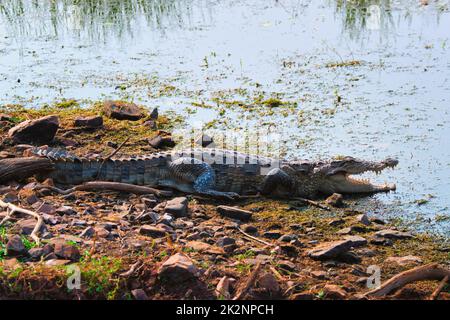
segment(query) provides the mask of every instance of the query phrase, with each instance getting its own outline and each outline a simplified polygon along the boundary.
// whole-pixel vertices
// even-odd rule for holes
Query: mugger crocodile
[[[368,172],[380,173],[383,169],[395,167],[399,161],[389,158],[379,162],[369,161],[348,157],[336,160],[318,161],[281,160],[241,153],[233,151],[217,149],[195,149],[161,152],[147,155],[116,158],[105,160],[100,159],[94,160],[75,156],[64,150],[45,147],[30,149],[32,155],[46,157],[52,161],[53,169],[46,175],[59,184],[79,184],[95,180],[116,182],[157,187],[169,187],[187,193],[194,193],[215,196],[233,198],[241,195],[260,194],[281,197],[314,197],[321,193],[327,195],[334,193],[352,194],[365,193],[386,192],[397,189],[395,184],[377,185],[366,179],[356,179],[351,176]]]

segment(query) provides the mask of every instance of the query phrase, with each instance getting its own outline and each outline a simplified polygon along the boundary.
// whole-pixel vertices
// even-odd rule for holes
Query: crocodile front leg
[[[295,185],[294,181],[286,172],[279,168],[275,168],[270,171],[265,178],[261,190],[261,194],[266,195],[276,195],[281,196],[292,195],[295,191]]]
[[[196,193],[216,197],[225,197],[231,199],[239,197],[239,195],[233,192],[224,192],[215,190],[215,173],[212,167],[208,164],[198,159],[192,158],[179,158],[169,164],[169,169],[172,177],[182,184],[191,183],[193,188]],[[175,183],[174,188],[179,189]]]

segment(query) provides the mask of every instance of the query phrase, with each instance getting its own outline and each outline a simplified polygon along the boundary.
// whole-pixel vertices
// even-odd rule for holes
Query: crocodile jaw
[[[387,192],[396,190],[396,185],[392,183],[388,183],[380,185],[375,184],[371,182],[367,179],[359,179],[351,177],[349,174],[339,174],[331,177],[334,192],[341,193],[364,193]]]

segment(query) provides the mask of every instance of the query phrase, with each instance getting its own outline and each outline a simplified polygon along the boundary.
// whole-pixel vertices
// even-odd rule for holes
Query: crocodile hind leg
[[[224,197],[232,199],[238,197],[238,194],[231,192],[224,192],[215,190],[215,173],[212,167],[208,164],[198,159],[192,158],[179,158],[171,163],[169,167],[170,168],[171,178],[175,178],[180,184],[174,182],[173,187],[181,191],[186,188],[185,183],[191,183],[194,192],[200,194],[217,197]]]
[[[261,194],[266,195],[277,195],[281,196],[292,195],[294,192],[294,184],[295,184],[293,180],[286,172],[279,168],[275,168],[270,171],[265,178],[261,190]]]

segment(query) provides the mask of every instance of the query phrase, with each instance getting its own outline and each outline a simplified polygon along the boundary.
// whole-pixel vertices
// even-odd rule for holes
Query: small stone
[[[341,254],[337,257],[339,261],[350,264],[354,264],[359,263],[361,262],[361,258],[355,253],[350,251],[349,252],[345,252]]]
[[[272,273],[266,273],[261,276],[260,277],[257,282],[259,287],[262,288],[271,293],[277,293],[280,291],[280,287],[277,280],[276,279]]]
[[[64,243],[60,241],[55,244],[54,251],[55,255],[56,255],[61,258],[66,259],[73,261],[78,261],[80,258],[80,253],[78,249],[78,248],[73,245],[65,243]]]
[[[101,227],[105,229],[110,232],[114,229],[117,229],[117,223],[109,222],[106,222],[99,224],[98,227]]]
[[[254,234],[258,232],[258,230],[255,226],[251,225],[244,225],[242,228],[243,231],[247,233]]]
[[[301,224],[292,224],[288,226],[290,227],[288,228],[291,228],[293,230],[300,231],[304,230],[304,226]]]
[[[326,295],[326,298],[331,299],[336,299],[341,300],[346,298],[347,294],[342,288],[336,285],[330,284],[326,284],[323,289]]]
[[[296,267],[295,264],[290,261],[286,260],[282,260],[278,262],[278,266],[282,269],[286,270],[287,271],[294,271]]]
[[[348,240],[352,242],[352,247],[360,247],[365,245],[369,242],[364,237],[358,236],[347,236],[343,238],[346,240]]]
[[[88,227],[86,228],[81,232],[80,237],[82,238],[86,238],[88,239],[93,237],[95,233],[95,229],[92,227]]]
[[[56,209],[55,213],[62,216],[67,215],[76,215],[77,213],[72,207],[68,206],[63,206],[57,209]]]
[[[149,300],[149,298],[143,289],[135,289],[131,291],[131,293],[133,296],[135,300]]]
[[[338,231],[337,232],[337,233],[342,235],[346,235],[363,232],[365,232],[368,230],[364,227],[360,226],[351,226],[342,229]]]
[[[48,244],[47,243],[44,247],[40,248],[31,248],[29,251],[28,249],[28,253],[31,258],[31,259],[36,261],[40,259],[40,258],[48,255],[54,251],[52,250],[54,250],[52,246]]]
[[[388,229],[384,230],[382,230],[375,233],[375,236],[384,238],[397,240],[398,239],[408,239],[413,238],[413,235],[409,233],[405,232],[401,232],[396,230]]]
[[[150,114],[149,118],[152,120],[157,120],[159,116],[159,112],[157,107],[155,108],[154,108]]]
[[[74,126],[78,127],[97,128],[103,126],[103,118],[100,116],[92,116],[88,117],[82,117],[76,118],[74,122]]]
[[[422,259],[421,258],[416,256],[408,255],[409,256],[399,257],[388,257],[385,261],[388,263],[395,263],[400,266],[414,265],[418,265],[422,263]]]
[[[334,194],[328,197],[325,201],[328,205],[330,205],[334,207],[342,207],[343,205],[343,197],[341,194],[335,193]]]
[[[235,207],[225,206],[218,206],[217,209],[218,212],[221,216],[242,221],[248,221],[250,220],[252,216],[252,212]]]
[[[211,247],[212,246],[204,242],[198,241],[189,241],[186,245],[186,247],[194,250],[199,252],[203,252],[209,250]]]
[[[223,237],[219,239],[218,239],[216,243],[218,246],[223,247],[230,245],[235,245],[236,243],[235,239],[234,239],[230,237]]]
[[[190,258],[183,254],[177,253],[169,258],[169,259],[162,264],[158,271],[158,275],[163,278],[174,283],[178,283],[195,278],[197,275],[198,271]]]
[[[311,275],[316,278],[320,280],[323,280],[328,279],[327,273],[324,271],[316,270],[318,271],[314,271],[310,272]]]
[[[199,136],[195,142],[196,144],[197,145],[204,148],[213,148],[216,146],[214,142],[213,138],[206,134],[202,134],[200,137]]]
[[[166,236],[167,231],[164,229],[149,225],[144,225],[139,229],[139,233],[142,235],[149,236],[153,238],[161,238]]]
[[[45,264],[48,266],[62,266],[67,265],[71,263],[71,260],[63,259],[48,259]]]
[[[371,238],[370,241],[371,244],[385,246],[389,246],[393,245],[393,244],[392,240],[386,238],[375,236]]]
[[[26,235],[30,235],[36,226],[37,220],[33,218],[32,219],[28,219],[19,221],[17,224],[17,225],[20,229],[21,234]],[[45,224],[42,224],[40,230],[38,231],[42,233],[47,231]]]
[[[295,257],[298,255],[298,251],[296,247],[297,246],[295,246],[291,244],[282,244],[281,243],[280,248],[282,252],[283,253],[290,257]],[[294,241],[296,241],[295,239]]]
[[[333,227],[341,225],[345,223],[345,220],[341,218],[337,219],[335,219],[329,222],[328,224],[329,226],[333,226]]]
[[[175,146],[175,142],[174,141],[170,135],[161,135],[159,134],[154,137],[148,140],[149,145],[156,149],[171,148]]]
[[[167,202],[165,209],[165,213],[167,213],[172,215],[177,218],[183,217],[187,216],[188,212],[188,199],[185,197],[177,197]]]
[[[101,226],[98,226],[94,228],[94,231],[97,237],[102,238],[106,238],[110,235],[110,231]]]
[[[86,220],[82,220],[74,219],[70,224],[73,226],[79,227],[83,227],[87,225],[87,221]]]
[[[293,234],[285,234],[287,235],[282,235],[278,240],[282,242],[290,242],[297,239],[298,237],[297,235]]]
[[[55,214],[56,210],[56,208],[52,205],[48,203],[44,202],[37,202],[33,204],[32,207],[36,209],[37,212],[41,213],[50,214],[50,215]]]
[[[282,235],[283,234],[279,231],[268,231],[263,233],[263,237],[270,239],[279,239]]]
[[[125,120],[136,121],[144,117],[144,114],[140,108],[136,104],[119,101],[105,101],[103,106],[105,115],[108,117],[119,120]]]
[[[165,224],[169,226],[172,226],[174,221],[175,221],[174,217],[171,215],[167,213],[165,213],[161,218],[160,223]]]
[[[381,225],[385,225],[387,223],[383,220],[379,218],[373,217],[369,219],[371,220],[370,221],[373,223]]]
[[[27,250],[24,245],[20,236],[18,235],[14,235],[9,238],[9,239],[6,245],[6,252],[8,256],[22,256],[27,254]]]
[[[319,260],[327,260],[332,259],[348,251],[353,245],[352,241],[348,240],[341,240],[339,241],[328,242],[320,244],[308,252],[308,254],[311,258]]]
[[[371,222],[366,214],[361,214],[356,217],[356,220],[364,225],[368,226],[372,223]]]
[[[59,117],[52,115],[44,117],[34,120],[29,120],[25,121],[10,129],[8,133],[9,137],[13,140],[14,143],[34,143],[47,144],[52,142],[59,127]]]

